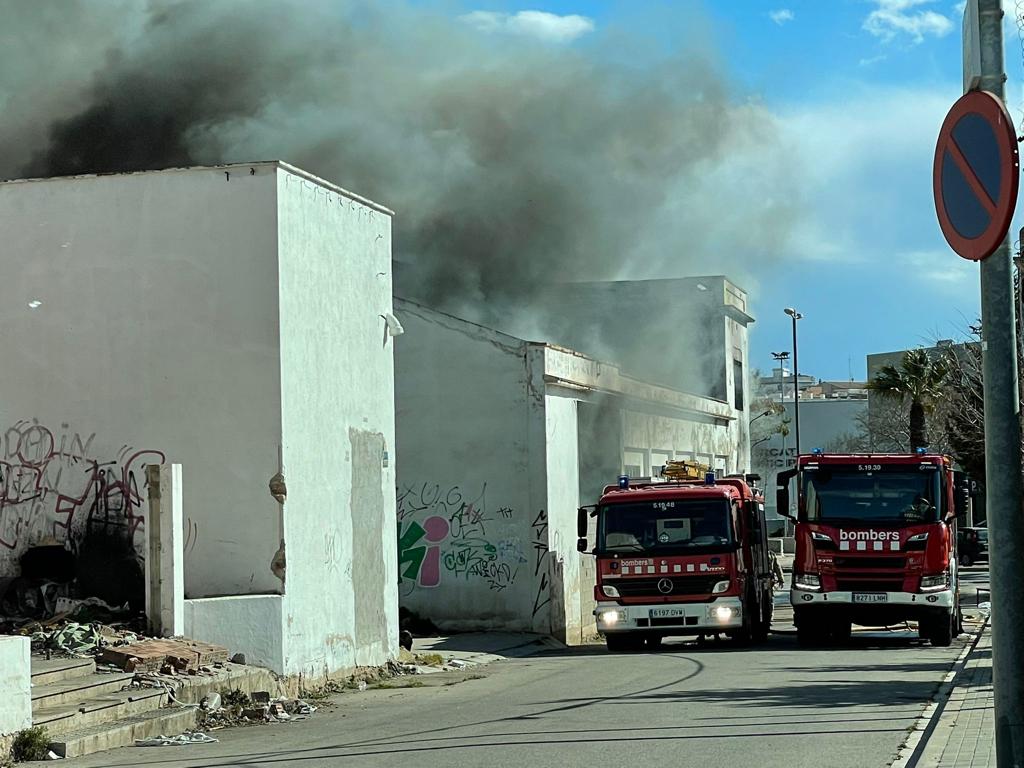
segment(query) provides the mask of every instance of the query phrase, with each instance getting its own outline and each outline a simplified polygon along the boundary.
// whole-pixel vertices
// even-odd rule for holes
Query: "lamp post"
[[[793,355],[794,395],[794,412],[796,453],[799,457],[800,451],[799,388],[798,350],[797,339],[797,321],[803,318],[803,315],[795,309],[790,307],[784,309],[785,314],[789,315],[792,319]]]

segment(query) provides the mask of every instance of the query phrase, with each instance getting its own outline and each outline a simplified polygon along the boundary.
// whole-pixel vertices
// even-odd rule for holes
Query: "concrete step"
[[[71,704],[93,698],[119,692],[134,679],[134,674],[128,673],[116,674],[93,674],[87,677],[69,679],[45,685],[33,686],[31,696],[34,708],[48,708]]]
[[[73,758],[108,750],[133,745],[136,740],[164,735],[175,736],[195,727],[197,720],[197,708],[170,707],[134,715],[115,723],[98,725],[71,732],[51,741],[50,748],[60,757]]]
[[[44,659],[33,656],[31,660],[31,682],[33,686],[43,686],[74,679],[86,677],[96,673],[96,662],[92,659]]]
[[[167,703],[167,695],[163,689],[132,689],[62,705],[33,708],[33,726],[46,726],[48,735],[52,738],[98,725],[109,724],[122,719],[156,710]]]

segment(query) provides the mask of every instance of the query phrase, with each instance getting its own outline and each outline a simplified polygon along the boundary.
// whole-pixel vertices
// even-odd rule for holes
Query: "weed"
[[[19,732],[14,739],[11,750],[11,757],[14,762],[42,761],[47,759],[49,752],[49,740],[46,729],[42,727],[34,727]]]

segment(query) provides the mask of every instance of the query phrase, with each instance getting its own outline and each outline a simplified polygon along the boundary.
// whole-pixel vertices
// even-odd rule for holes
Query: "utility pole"
[[[981,287],[987,516],[990,533],[990,579],[992,599],[993,667],[997,767],[1002,768],[1024,768],[1024,591],[1024,517],[1021,505],[1022,497],[1021,458],[1015,316],[1010,245],[1008,236],[994,253],[980,263]],[[980,58],[980,88],[1006,101],[1001,0],[970,0],[977,3]]]

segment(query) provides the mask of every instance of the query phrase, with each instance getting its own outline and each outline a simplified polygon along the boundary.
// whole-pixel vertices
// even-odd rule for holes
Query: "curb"
[[[934,732],[953,690],[957,679],[962,672],[970,655],[979,643],[983,633],[990,620],[990,616],[985,616],[976,633],[952,664],[933,699],[918,718],[905,742],[901,746],[894,761],[890,764],[890,768],[914,768],[920,760],[930,737]]]

